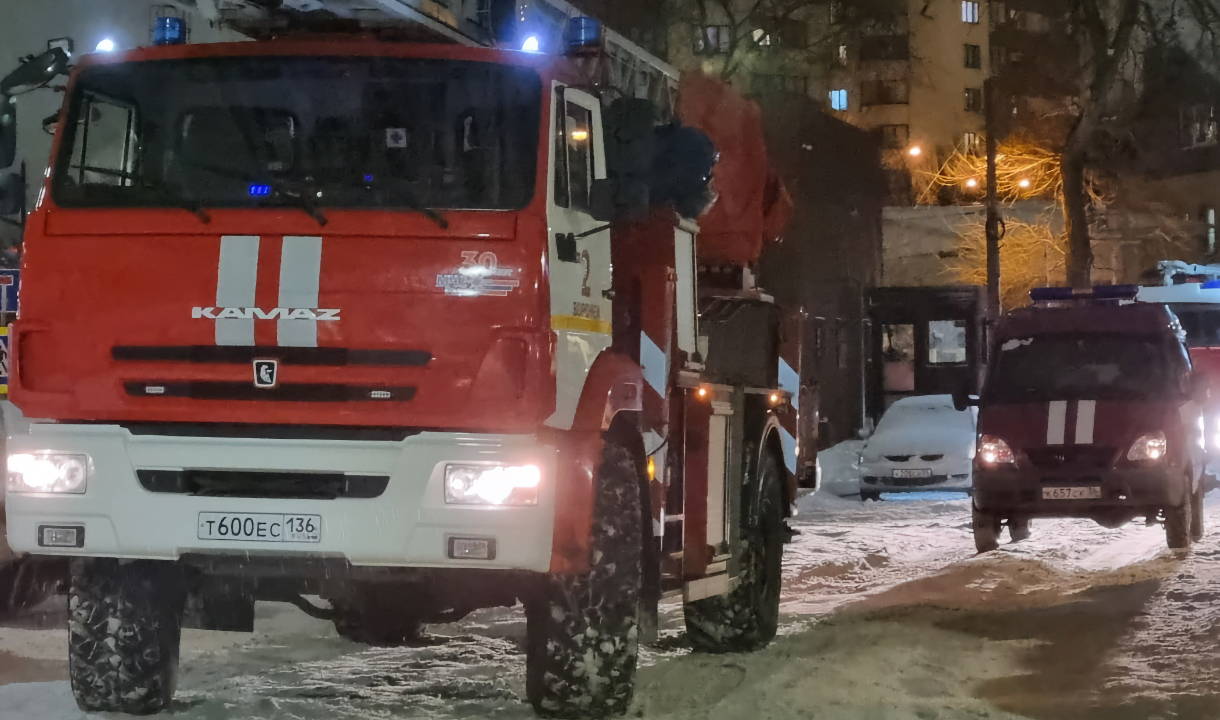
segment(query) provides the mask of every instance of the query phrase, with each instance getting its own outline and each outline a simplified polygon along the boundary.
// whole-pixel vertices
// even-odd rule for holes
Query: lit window
[[[1200,208],[1199,215],[1199,220],[1205,225],[1205,246],[1206,252],[1210,255],[1216,253],[1216,213],[1214,207],[1204,205]]]
[[[721,54],[728,53],[731,43],[731,28],[726,25],[711,25],[696,28],[694,48],[696,53],[707,54]]]
[[[963,136],[963,151],[968,154],[976,155],[981,153],[983,148],[983,142],[982,138],[979,134],[972,132],[965,132]]]
[[[846,67],[848,64],[848,45],[840,45],[838,49],[837,60],[839,65]]]
[[[848,91],[845,89],[835,89],[830,91],[830,102],[832,110],[840,111],[844,111],[848,109]]]
[[[964,0],[962,3],[962,18],[963,22],[973,24],[979,23],[979,2]]]

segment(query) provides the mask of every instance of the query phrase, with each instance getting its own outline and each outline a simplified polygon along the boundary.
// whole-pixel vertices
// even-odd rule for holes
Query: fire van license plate
[[[240,541],[316,543],[320,542],[321,528],[321,515],[219,513],[201,512],[198,517],[198,538],[202,540],[225,540]]]
[[[931,469],[896,469],[892,472],[894,478],[904,479],[923,478],[931,477],[932,473]]]
[[[1101,499],[1101,487],[1044,487],[1042,490],[1042,496],[1044,500]]]

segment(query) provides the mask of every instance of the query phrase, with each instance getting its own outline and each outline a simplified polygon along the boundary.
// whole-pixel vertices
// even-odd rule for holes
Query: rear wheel
[[[1198,486],[1193,495],[1192,502],[1191,537],[1193,541],[1197,542],[1203,539],[1204,532],[1204,525],[1203,512],[1204,496],[1206,491],[1205,484],[1206,476],[1200,478]]]
[[[773,453],[764,452],[759,463],[759,485],[761,493],[757,517],[743,528],[741,568],[738,585],[731,593],[686,603],[684,609],[687,634],[693,648],[699,651],[714,653],[753,651],[766,646],[775,637],[778,626],[784,532],[782,496],[779,465]]]
[[[972,528],[977,552],[984,553],[992,551],[998,548],[998,543],[1001,527],[1001,518],[997,515],[981,511],[976,506],[972,506]]]
[[[881,492],[878,490],[861,490],[860,495],[863,502],[866,502],[870,500],[875,501],[881,501]]]
[[[589,574],[580,576],[553,575],[545,577],[531,597],[526,598],[527,630],[527,696],[539,715],[564,718],[600,718],[624,714],[632,699],[637,661],[642,579],[642,482],[634,456],[625,447],[607,440],[597,477],[591,544],[593,562]]]
[[[1181,550],[1189,549],[1191,542],[1191,521],[1194,515],[1192,497],[1194,493],[1190,488],[1190,480],[1188,476],[1184,481],[1186,485],[1186,490],[1183,494],[1183,502],[1177,507],[1168,507],[1164,509],[1166,537],[1168,548]]]
[[[69,673],[73,692],[80,709],[87,712],[117,712],[133,714],[150,714],[166,709],[175,691],[184,596],[180,575],[171,563],[142,561],[124,563],[109,559],[79,559],[72,562],[69,607]]]

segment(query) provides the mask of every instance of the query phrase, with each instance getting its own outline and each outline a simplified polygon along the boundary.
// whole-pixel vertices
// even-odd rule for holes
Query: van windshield
[[[535,187],[542,90],[540,75],[530,69],[480,62],[393,58],[243,57],[137,62],[97,66],[83,70],[76,81],[62,150],[57,162],[53,190],[56,203],[68,207],[167,207],[189,203],[202,207],[252,207],[297,204],[305,198],[319,207],[519,210],[530,201]]]
[[[989,402],[1030,402],[1079,399],[1140,400],[1180,394],[1179,382],[1186,370],[1185,359],[1172,357],[1166,350],[1163,338],[1157,336],[1090,334],[1086,335],[1045,335],[1007,340],[1000,345],[997,360],[986,385],[985,400]]]

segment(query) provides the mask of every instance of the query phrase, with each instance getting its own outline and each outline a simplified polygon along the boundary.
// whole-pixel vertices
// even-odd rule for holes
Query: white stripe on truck
[[[1092,400],[1083,400],[1078,402],[1078,406],[1075,439],[1076,444],[1093,444],[1096,401]]]
[[[1047,441],[1047,445],[1063,445],[1065,441],[1067,406],[1067,401],[1054,401],[1049,403],[1048,416]]]
[[[297,309],[318,309],[320,273],[322,238],[309,236],[286,236],[283,241],[279,283],[279,307]],[[317,347],[317,319],[279,319],[277,329],[278,346],[286,347]]]
[[[219,256],[216,301],[217,308],[256,308],[255,296],[257,279],[259,236],[222,236]],[[215,341],[217,345],[232,346],[254,346],[254,319],[222,318],[215,321]]]

